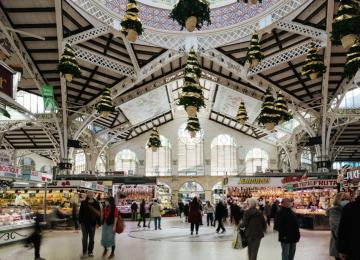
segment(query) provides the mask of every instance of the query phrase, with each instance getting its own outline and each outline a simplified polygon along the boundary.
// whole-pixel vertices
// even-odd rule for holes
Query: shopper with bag
[[[248,247],[248,252],[249,260],[256,260],[261,240],[264,236],[265,231],[267,226],[266,223],[265,218],[262,212],[256,208],[257,200],[250,197],[247,201],[248,209],[244,212],[243,222],[240,226],[245,229],[245,236],[247,241]]]
[[[105,206],[102,211],[102,233],[101,244],[104,248],[103,257],[107,256],[108,248],[112,247],[111,248],[111,253],[109,257],[109,259],[110,259],[114,258],[115,246],[115,236],[118,218],[118,210],[115,205],[115,201],[113,197],[108,197],[110,198],[105,198]]]
[[[82,234],[82,239],[83,253],[81,258],[94,257],[93,251],[94,247],[94,239],[96,227],[98,225],[100,225],[101,211],[99,203],[94,198],[94,193],[88,190],[86,199],[81,203],[79,214],[79,222],[81,226]]]

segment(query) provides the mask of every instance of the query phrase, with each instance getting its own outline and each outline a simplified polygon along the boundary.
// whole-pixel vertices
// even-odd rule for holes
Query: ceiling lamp
[[[250,64],[251,67],[256,67],[259,63],[260,61],[264,59],[264,55],[261,52],[259,40],[258,36],[255,32],[252,37],[251,39],[250,46],[247,53],[246,57],[246,61]]]
[[[338,9],[336,16],[333,21],[332,28],[332,42],[337,45],[341,43],[344,49],[348,49],[354,45],[355,41],[359,38],[360,30],[360,9],[358,1],[354,0],[341,0]]]
[[[244,102],[241,102],[240,104],[236,118],[237,121],[241,124],[245,124],[245,123],[248,118],[247,112],[245,106]]]
[[[185,109],[189,117],[196,117],[197,113],[201,107],[205,107],[203,92],[199,82],[199,79],[201,75],[201,71],[198,59],[193,48],[191,48],[186,64],[184,71],[184,84],[178,105],[183,106]]]
[[[314,43],[310,48],[308,52],[306,60],[301,73],[303,75],[308,76],[313,80],[317,78],[321,75],[326,72],[326,67],[323,63],[323,61],[321,57],[317,53],[317,48],[315,48]]]
[[[81,73],[80,69],[76,60],[75,51],[68,42],[65,46],[63,54],[62,54],[58,65],[58,69],[61,74],[65,77],[68,82],[71,82],[74,76],[78,77],[79,75],[80,77]]]
[[[359,69],[360,67],[360,41],[358,40],[357,40],[354,45],[350,48],[347,54],[347,62],[345,63],[345,67],[344,72],[345,76],[349,79],[353,78]]]
[[[175,5],[171,11],[170,16],[173,20],[176,20],[181,27],[181,31],[185,27],[189,32],[193,32],[196,27],[199,31],[205,22],[207,22],[207,25],[211,24],[210,15],[210,5],[208,1],[204,0],[179,0]]]
[[[264,100],[262,106],[261,111],[258,118],[258,122],[263,125],[264,125],[267,130],[272,131],[278,123],[280,119],[280,117],[277,110],[276,110],[274,102],[275,102],[273,95],[271,93],[269,88],[268,88],[265,93],[263,99]]]
[[[196,137],[196,133],[201,130],[199,120],[197,116],[194,117],[189,117],[188,120],[186,128],[186,130],[188,130],[191,137],[191,138],[195,138]]]
[[[148,147],[152,149],[152,152],[156,152],[159,147],[161,147],[161,142],[159,132],[157,128],[155,127],[154,127],[151,133],[148,143]]]
[[[111,92],[112,91],[108,88],[105,88],[101,95],[101,99],[97,105],[96,106],[97,111],[104,117],[108,117],[111,113],[115,111],[115,108],[112,103]]]
[[[290,120],[293,118],[290,112],[286,101],[280,90],[280,92],[277,94],[277,98],[275,102],[275,108],[277,111],[280,118],[279,120],[279,124],[281,124]]]
[[[128,0],[126,13],[124,18],[122,22],[121,21],[122,30],[121,30],[130,42],[136,42],[138,36],[142,34],[143,30],[142,24],[140,19],[139,10],[137,7],[137,4],[135,0]]]

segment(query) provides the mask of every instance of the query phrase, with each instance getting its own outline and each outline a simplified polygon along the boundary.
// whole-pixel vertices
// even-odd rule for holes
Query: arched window
[[[254,148],[248,152],[245,158],[246,168],[246,173],[251,174],[253,174],[260,171],[263,172],[268,168],[269,162],[268,164],[269,159],[268,154],[263,150],[259,148]]]
[[[211,175],[237,175],[236,150],[236,145],[234,140],[231,136],[227,135],[219,135],[215,138],[214,138],[211,144]]]
[[[106,159],[104,155],[102,153],[97,159],[95,167],[95,169],[97,172],[104,173],[106,172]]]
[[[301,161],[301,169],[303,170],[312,171],[312,156],[311,151],[309,147],[305,147],[307,148],[304,148],[301,154],[300,163]]]
[[[146,146],[146,176],[170,176],[171,174],[171,145],[169,139],[161,135],[160,134],[161,145],[162,146],[158,148],[156,152],[154,152]]]
[[[186,122],[180,126],[178,133],[179,140],[178,151],[178,175],[186,175],[190,176],[197,175],[204,175],[203,152],[203,130],[198,131],[195,138],[191,138],[189,133],[186,129]]]
[[[137,165],[138,160],[136,154],[132,151],[128,149],[126,149],[121,151],[116,155],[115,160],[115,171],[124,171],[125,175],[135,175],[136,171]]]
[[[36,167],[35,161],[31,158],[29,157],[23,157],[19,159],[18,164],[20,168],[22,173],[29,174],[31,174],[31,171],[35,171]]]
[[[77,150],[75,154],[74,161],[74,174],[80,174],[85,172],[86,166],[86,158],[85,154],[83,150]]]
[[[198,183],[193,181],[189,181],[184,183],[179,190],[179,199],[182,200],[188,201],[192,200],[195,196],[199,198],[200,200],[204,201],[205,199],[205,192],[203,187]]]

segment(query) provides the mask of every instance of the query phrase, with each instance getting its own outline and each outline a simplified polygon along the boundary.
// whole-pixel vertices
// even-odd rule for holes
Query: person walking
[[[184,207],[184,213],[185,219],[185,223],[188,222],[190,221],[188,221],[189,211],[189,203],[187,202]]]
[[[210,226],[215,226],[214,219],[214,214],[215,210],[213,205],[209,202],[211,201],[207,201],[205,206],[204,209],[204,213],[206,214],[207,218],[207,226],[212,225]]]
[[[340,260],[340,256],[339,255],[337,246],[338,244],[338,233],[340,221],[342,213],[342,208],[349,202],[349,198],[347,196],[346,197],[344,192],[340,192],[336,194],[333,204],[333,206],[327,210],[327,214],[329,217],[329,221],[331,233],[331,237],[329,250],[330,256],[335,257],[336,260]]]
[[[140,217],[138,221],[138,227],[141,227],[140,223],[143,222],[143,227],[146,227],[146,204],[144,198],[140,204],[140,213],[139,211]]]
[[[159,229],[160,231],[161,229],[161,205],[159,204],[157,199],[156,198],[152,204],[151,209],[151,213],[150,215],[152,219],[154,219],[155,230]]]
[[[357,196],[355,201],[348,203],[342,210],[342,214],[339,226],[338,239],[338,248],[339,256],[341,260],[359,260],[360,258],[359,242],[360,226],[360,190],[357,190]]]
[[[75,229],[75,233],[78,233],[79,231],[78,211],[79,199],[79,197],[77,193],[75,193],[72,199],[70,204],[72,209],[72,219]]]
[[[282,260],[293,260],[295,255],[296,249],[296,244],[300,239],[300,233],[296,215],[291,208],[291,202],[287,197],[282,200],[281,208],[277,214],[275,221],[274,230],[278,231],[278,239],[281,243],[282,251]]]
[[[83,251],[82,258],[90,257],[94,257],[93,251],[94,247],[94,241],[96,226],[101,224],[100,223],[101,211],[99,203],[94,198],[94,193],[88,190],[86,199],[81,203],[79,214],[79,222],[81,226],[82,234],[82,243]]]
[[[226,219],[227,213],[227,208],[224,204],[222,200],[219,200],[218,204],[216,205],[215,214],[215,219],[218,223],[218,226],[216,230],[216,233],[219,233],[220,229],[222,230],[221,234],[222,233],[226,232],[226,230],[223,224],[224,219]]]
[[[136,219],[137,212],[138,208],[138,205],[136,201],[133,201],[131,205],[131,211],[132,217],[132,221],[135,221]]]
[[[118,210],[116,206],[115,205],[115,201],[113,197],[108,197],[110,198],[105,198],[105,206],[102,211],[102,233],[101,244],[104,248],[103,257],[107,256],[108,248],[112,247],[111,248],[111,253],[109,257],[109,259],[110,259],[114,258],[115,246],[115,240],[116,228],[118,217]]]
[[[41,216],[39,213],[36,213],[34,219],[35,221],[34,230],[30,236],[26,239],[25,246],[28,247],[29,247],[30,244],[33,244],[35,252],[35,260],[45,260],[45,258],[40,257],[40,250],[42,235],[42,230],[40,222]]]
[[[247,201],[248,209],[244,212],[243,221],[241,224],[242,227],[245,227],[245,235],[248,242],[248,256],[249,260],[256,260],[261,240],[264,236],[266,229],[266,222],[264,216],[262,212],[256,208],[257,204],[257,200],[253,198],[249,198]]]
[[[264,211],[265,216],[266,214],[266,218],[268,226],[270,226],[271,216],[272,210],[272,206],[271,206],[269,201],[266,201]]]
[[[180,218],[182,218],[182,214],[184,211],[184,206],[185,206],[183,202],[184,201],[179,201],[178,205],[179,213]]]
[[[191,224],[191,235],[193,235],[194,229],[195,227],[196,235],[198,235],[199,227],[202,221],[202,219],[201,206],[198,198],[196,197],[195,196],[191,202],[190,201],[189,208],[189,213],[188,220]]]

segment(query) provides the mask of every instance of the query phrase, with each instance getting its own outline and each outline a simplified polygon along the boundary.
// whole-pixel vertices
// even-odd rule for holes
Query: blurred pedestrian
[[[114,258],[115,248],[115,240],[116,228],[118,217],[118,210],[116,206],[115,205],[115,201],[113,197],[107,197],[109,198],[105,198],[105,206],[102,211],[102,233],[101,244],[104,248],[103,255],[101,256],[105,257],[107,255],[108,249],[109,248],[111,248],[111,253],[109,257],[109,259],[110,259]]]
[[[227,213],[227,209],[225,205],[224,204],[222,199],[221,198],[216,206],[215,213],[215,219],[218,223],[218,226],[216,230],[216,233],[219,233],[220,229],[222,230],[221,234],[222,233],[226,232],[226,230],[223,223],[224,219],[226,219]]]
[[[192,201],[189,205],[189,215],[188,220],[191,224],[191,235],[193,235],[194,229],[195,227],[196,235],[198,235],[199,227],[202,221],[202,215],[200,202],[198,198],[196,197],[194,197]]]

